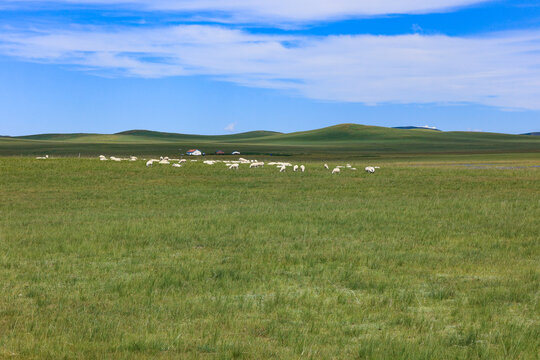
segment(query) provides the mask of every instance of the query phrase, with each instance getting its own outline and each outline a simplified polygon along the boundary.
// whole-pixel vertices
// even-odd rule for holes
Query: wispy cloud
[[[371,104],[388,103],[473,103],[508,108],[540,110],[540,31],[500,33],[474,37],[456,37],[413,34],[394,36],[357,35],[353,36],[294,36],[258,35],[239,30],[216,26],[183,25],[160,28],[79,28],[75,30],[9,31],[0,33],[0,53],[31,61],[73,65],[84,70],[119,76],[152,77],[203,75],[252,87],[279,89],[313,99]]]
[[[200,13],[204,12],[216,19],[233,19],[237,21],[260,22],[304,22],[341,19],[362,16],[372,16],[390,14],[415,14],[446,11],[462,7],[493,1],[495,0],[354,0],[254,0],[40,0],[4,0],[0,2],[0,7],[30,7],[34,9],[46,7],[54,7],[72,5],[92,5],[104,8],[124,8],[150,11],[159,10]]]
[[[415,24],[412,25],[411,28],[415,33],[419,33],[423,32],[423,28],[419,25],[415,23]]]
[[[225,131],[230,132],[234,132],[236,129],[236,123],[234,122],[230,123],[224,128]]]

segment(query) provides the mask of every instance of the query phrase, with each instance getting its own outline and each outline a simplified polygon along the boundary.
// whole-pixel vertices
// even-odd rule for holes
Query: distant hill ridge
[[[513,135],[496,133],[452,131],[446,132],[430,128],[412,126],[393,128],[346,123],[319,129],[288,133],[261,130],[234,134],[220,135],[198,135],[142,130],[130,130],[112,134],[75,133],[71,134],[43,134],[15,137],[11,139],[80,143],[188,143],[195,145],[208,143],[225,144],[295,145],[299,145],[350,144],[365,144],[369,142],[376,142],[380,144],[387,142],[400,142],[404,144],[408,143],[412,145],[425,144],[437,142],[446,142],[455,146],[469,142],[499,141],[513,139],[524,138],[526,135]]]
[[[244,154],[270,154],[274,155],[309,154],[353,153],[360,157],[368,154],[443,153],[529,152],[540,153],[540,136],[502,134],[498,133],[455,131],[436,131],[424,128],[402,129],[354,124],[341,124],[319,129],[287,133],[267,131],[255,131],[225,135],[195,135],[143,130],[129,130],[114,134],[46,134],[5,138],[0,138],[0,155],[43,154],[87,154],[93,156],[100,154],[130,155],[135,154],[167,154],[182,153],[188,149],[197,148],[210,155],[219,149],[229,153],[236,149]]]
[[[139,136],[160,137],[164,138],[185,137],[187,136],[198,137],[204,136],[213,137],[244,138],[260,137],[279,134],[283,134],[279,132],[259,130],[233,134],[219,135],[203,135],[185,134],[165,132],[154,131],[146,130],[129,130],[116,133],[113,135],[130,135]]]

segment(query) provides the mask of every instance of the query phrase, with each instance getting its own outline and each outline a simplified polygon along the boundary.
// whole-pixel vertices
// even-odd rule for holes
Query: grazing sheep
[[[340,169],[341,168],[337,167],[332,170],[332,174],[339,173],[340,173]]]
[[[129,160],[132,161],[137,161],[137,157],[133,156],[131,156]]]
[[[181,159],[180,158],[179,163],[187,162],[187,160],[185,159]]]
[[[171,163],[166,159],[165,158],[161,160],[160,159],[159,164],[165,164],[167,165]]]
[[[151,159],[146,162],[146,167],[153,166],[153,162],[156,161],[155,159]]]
[[[110,160],[114,161],[119,162],[123,159],[119,158],[116,158],[118,157],[111,156],[110,159]]]
[[[370,166],[369,166],[365,168],[365,171],[369,173],[373,173],[375,172],[375,168]]]
[[[107,161],[108,160],[104,155],[100,155],[99,157],[100,161]]]
[[[301,172],[305,172],[305,166],[303,165],[300,166]]]
[[[43,156],[45,157],[36,157],[36,159],[48,159],[48,155]]]
[[[295,173],[297,171],[299,167],[297,166],[299,165],[294,165],[293,170]]]
[[[238,170],[239,168],[239,164],[231,164],[229,167],[229,169],[233,169]]]
[[[173,164],[172,163],[172,167],[178,167],[176,168],[182,167],[182,165],[177,163]]]
[[[277,167],[279,168],[279,171],[280,173],[285,171],[286,170],[286,166]]]
[[[328,163],[327,165],[325,162],[324,167],[325,169],[329,169]]]

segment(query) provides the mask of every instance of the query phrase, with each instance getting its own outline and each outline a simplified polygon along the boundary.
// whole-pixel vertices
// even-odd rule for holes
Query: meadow
[[[185,153],[188,149],[197,148],[208,154],[212,154],[221,149],[229,154],[236,149],[246,155],[269,156],[299,156],[303,159],[329,159],[336,158],[349,160],[371,158],[412,156],[415,160],[418,155],[445,154],[471,154],[540,153],[540,136],[520,135],[474,132],[445,132],[421,129],[409,130],[351,124],[340,124],[331,127],[294,133],[279,133],[267,131],[254,131],[245,133],[226,135],[192,135],[139,130],[127,131],[115,134],[46,134],[16,137],[0,137],[0,156],[20,156],[39,155],[96,157],[101,154],[118,156],[141,155],[151,156],[170,155]]]
[[[306,173],[279,172],[273,167],[228,171],[222,163],[212,166],[190,162],[178,169],[167,166],[144,167],[144,162],[101,162],[94,158],[60,158],[41,161],[30,157],[0,157],[0,358],[17,359],[362,359],[538,359],[540,346],[540,158],[538,152],[521,154],[451,155],[414,157],[328,158],[330,166],[349,162],[359,170],[368,165],[382,166],[374,175],[348,170],[333,176],[314,157],[290,156],[283,159],[307,165]]]

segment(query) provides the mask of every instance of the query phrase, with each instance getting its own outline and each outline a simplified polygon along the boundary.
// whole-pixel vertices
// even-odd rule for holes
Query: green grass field
[[[180,170],[166,165],[146,168],[143,161],[118,163],[69,158],[40,161],[27,157],[0,157],[0,358],[15,359],[190,359],[538,359],[540,355],[540,155],[533,139],[521,149],[533,148],[531,153],[421,156],[383,156],[365,161],[359,156],[328,158],[330,166],[348,162],[360,169],[332,176],[319,161],[309,160],[306,173],[279,172],[273,167],[228,171],[222,163],[212,166],[189,162]],[[6,139],[2,154],[15,156],[6,142],[27,142],[32,140]],[[373,176],[359,170],[369,164],[382,166]],[[297,155],[284,158],[294,163],[319,157]],[[39,145],[27,145],[24,155],[38,153]],[[75,151],[80,144],[63,148]]]
[[[210,155],[220,149],[228,153],[239,149],[243,154],[262,155],[302,156],[302,158],[322,159],[335,157],[351,159],[382,157],[391,157],[422,154],[459,154],[478,153],[482,154],[501,153],[540,153],[540,136],[469,132],[443,132],[419,129],[409,130],[351,124],[342,124],[315,130],[285,134],[265,131],[257,131],[239,134],[210,136],[177,134],[137,130],[108,135],[98,134],[46,134],[12,138],[0,138],[0,156],[18,156],[41,155],[96,157],[101,154],[117,156],[179,154],[193,148],[198,148]]]

